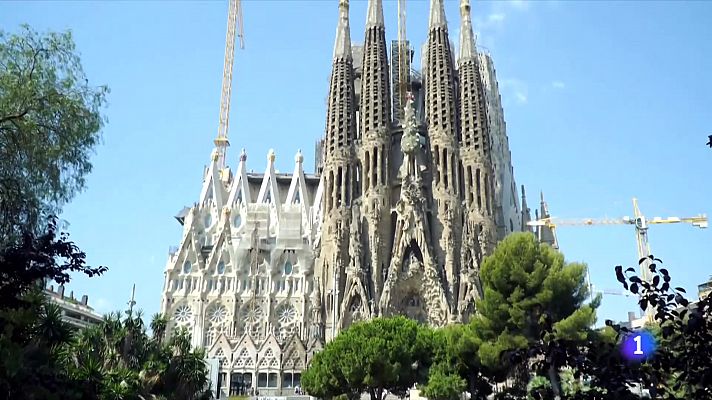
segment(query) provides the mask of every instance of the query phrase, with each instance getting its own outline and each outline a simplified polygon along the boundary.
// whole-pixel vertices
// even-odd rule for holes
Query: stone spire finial
[[[241,161],[239,162],[245,162],[247,159],[247,154],[245,149],[243,148],[241,151],[239,160]]]
[[[447,23],[444,8],[443,0],[431,0],[430,10],[429,25],[429,30],[432,30],[436,28],[442,28],[447,31]]]
[[[270,163],[274,163],[275,159],[276,159],[276,155],[274,150],[272,149],[270,149],[268,153],[268,160]]]
[[[334,59],[341,58],[352,58],[350,34],[349,17],[349,4],[348,0],[339,0],[339,21],[337,26],[333,57]]]
[[[459,60],[466,60],[476,56],[476,44],[472,26],[470,0],[461,0],[460,9],[461,17],[460,40],[460,49]]]
[[[303,155],[300,148],[298,151],[295,156],[295,162],[300,164],[302,163],[304,159]]]
[[[367,14],[366,29],[374,26],[384,26],[384,18],[383,13],[382,0],[369,0]]]

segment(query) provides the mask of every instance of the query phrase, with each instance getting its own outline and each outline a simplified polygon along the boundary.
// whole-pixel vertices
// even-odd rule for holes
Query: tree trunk
[[[558,373],[558,369],[552,364],[549,368],[548,374],[555,400],[561,400],[561,384]]]
[[[478,399],[477,394],[476,380],[476,376],[473,374],[471,374],[468,380],[469,391],[471,396],[471,400],[474,400]]]

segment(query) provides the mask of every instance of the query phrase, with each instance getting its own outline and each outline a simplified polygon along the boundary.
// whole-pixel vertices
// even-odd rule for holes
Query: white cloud
[[[513,8],[519,10],[523,10],[521,11],[527,10],[530,8],[531,2],[527,0],[510,0],[504,2],[509,5]]]
[[[526,104],[528,101],[528,87],[526,83],[518,79],[501,79],[499,83],[500,88],[504,99],[514,99],[517,104]]]
[[[493,24],[496,24],[500,23],[505,20],[506,16],[506,14],[502,13],[492,13],[488,15],[487,20],[489,22]]]
[[[565,83],[561,81],[553,81],[551,85],[553,88],[557,89],[561,89],[565,88]]]
[[[114,311],[114,307],[108,299],[100,297],[95,300],[97,301],[89,301],[89,305],[93,308],[98,312],[102,314],[107,313]]]

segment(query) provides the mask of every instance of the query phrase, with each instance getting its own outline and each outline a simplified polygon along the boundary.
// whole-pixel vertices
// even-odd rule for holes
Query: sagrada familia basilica
[[[523,192],[520,208],[494,66],[489,54],[477,51],[471,20],[469,0],[461,0],[459,51],[452,49],[442,0],[431,0],[427,42],[423,48],[421,72],[411,69],[412,54],[408,42],[392,41],[390,64],[381,0],[369,0],[363,46],[351,44],[348,0],[340,0],[324,137],[318,143],[315,173],[304,173],[302,152],[296,153],[292,174],[276,173],[274,152],[269,153],[264,174],[248,173],[246,152],[242,151],[236,170],[221,168],[217,151],[206,169],[199,201],[176,216],[183,228],[181,244],[171,251],[166,266],[161,311],[170,318],[169,330],[188,328],[195,346],[203,346],[210,357],[219,361],[219,386],[225,394],[239,394],[252,387],[262,394],[276,394],[299,385],[300,375],[313,353],[354,321],[399,314],[436,326],[467,320],[474,311],[474,300],[481,296],[478,265],[506,234],[527,229],[529,212]],[[540,230],[540,238],[555,245],[555,236]],[[541,217],[549,216],[542,198]]]

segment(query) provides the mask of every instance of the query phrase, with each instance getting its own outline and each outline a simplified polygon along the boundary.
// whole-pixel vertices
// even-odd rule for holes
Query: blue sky
[[[527,185],[531,208],[537,206],[539,189],[544,191],[553,216],[565,218],[632,216],[631,197],[637,197],[647,217],[712,214],[712,150],[703,145],[712,130],[712,24],[712,2],[568,2],[478,1],[473,3],[473,20],[480,44],[492,53],[499,77],[517,183]],[[204,166],[208,161],[218,121],[227,3],[222,1],[74,1],[0,2],[0,27],[13,32],[23,22],[40,31],[72,29],[89,81],[111,87],[103,144],[97,148],[87,189],[66,207],[63,217],[70,222],[71,236],[88,255],[89,263],[108,265],[109,271],[103,278],[77,278],[69,287],[77,294],[89,294],[91,304],[101,311],[124,308],[135,282],[138,305],[150,314],[158,311],[168,247],[180,241],[181,228],[171,216],[198,198]],[[236,55],[230,137],[229,164],[235,166],[241,146],[247,148],[249,168],[264,171],[268,149],[275,148],[278,169],[292,171],[295,151],[303,150],[308,171],[313,169],[314,144],[324,131],[325,107],[338,1],[287,1],[243,0],[246,49]],[[619,289],[612,270],[616,264],[634,265],[637,261],[633,228],[629,226],[563,227],[558,230],[561,249],[569,260],[587,262],[596,287]],[[683,286],[696,298],[696,285],[712,274],[712,261],[704,255],[712,242],[712,231],[683,226],[654,226],[650,232],[651,250],[668,264],[675,285]],[[411,0],[408,6],[408,32],[418,51],[427,33],[427,1]],[[600,318],[625,319],[627,311],[636,309],[633,299],[608,295],[599,313]],[[362,41],[366,1],[351,1],[352,40]],[[446,1],[451,37],[457,43],[459,27],[458,1]],[[388,39],[397,35],[396,2],[385,0]]]

